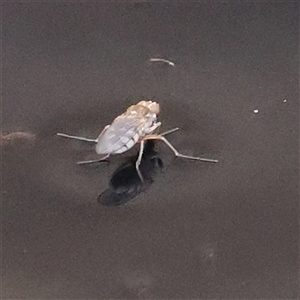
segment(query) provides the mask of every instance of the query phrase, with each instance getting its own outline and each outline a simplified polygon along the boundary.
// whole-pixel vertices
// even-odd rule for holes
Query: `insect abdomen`
[[[126,121],[125,119],[121,118],[115,120],[110,127],[109,127],[98,137],[98,141],[96,147],[96,152],[99,154],[119,154],[124,152],[132,148],[138,141],[141,133],[138,131],[135,122],[132,124],[130,119]]]
[[[120,154],[125,152],[133,147],[138,141],[140,136],[139,133],[135,133],[133,137],[129,139],[128,138],[120,137],[121,142],[123,143],[122,147],[115,152],[116,154]]]

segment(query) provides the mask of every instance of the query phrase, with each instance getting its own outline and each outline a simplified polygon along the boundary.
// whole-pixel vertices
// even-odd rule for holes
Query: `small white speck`
[[[256,114],[260,112],[259,111],[258,109],[254,109],[254,111],[252,111]]]
[[[283,102],[286,103],[287,101],[287,99],[284,99]]]
[[[163,62],[169,64],[171,66],[175,67],[175,63],[169,60],[160,58],[150,58],[150,61],[153,62]]]

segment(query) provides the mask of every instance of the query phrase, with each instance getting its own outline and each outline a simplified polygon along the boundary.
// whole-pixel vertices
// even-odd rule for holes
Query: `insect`
[[[102,155],[102,157],[96,160],[82,161],[78,162],[78,164],[84,164],[98,162],[106,159],[111,155],[124,153],[130,149],[136,144],[140,144],[139,154],[135,164],[137,172],[142,182],[143,182],[143,177],[139,169],[146,141],[149,140],[161,140],[173,151],[176,157],[179,157],[194,160],[217,163],[218,160],[211,159],[186,155],[179,153],[175,148],[164,136],[178,130],[180,128],[175,128],[160,134],[154,134],[155,131],[162,123],[157,121],[157,116],[160,111],[160,107],[158,103],[152,101],[144,100],[134,105],[130,106],[124,113],[115,118],[111,125],[107,125],[100,134],[97,139],[91,139],[83,137],[69,135],[62,133],[57,133],[58,136],[84,141],[96,143],[95,150],[97,154]]]

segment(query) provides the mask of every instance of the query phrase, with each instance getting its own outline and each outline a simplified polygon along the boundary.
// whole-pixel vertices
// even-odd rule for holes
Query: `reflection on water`
[[[142,175],[144,179],[144,182],[142,182],[136,170],[135,163],[137,159],[137,155],[129,159],[129,160],[118,167],[113,174],[110,180],[109,188],[102,193],[98,198],[98,202],[104,205],[109,206],[115,206],[123,204],[127,202],[135,197],[140,193],[150,187],[154,181],[154,177],[157,170],[163,168],[163,162],[158,153],[155,149],[155,141],[150,140],[145,143],[145,148],[140,166],[140,170]]]

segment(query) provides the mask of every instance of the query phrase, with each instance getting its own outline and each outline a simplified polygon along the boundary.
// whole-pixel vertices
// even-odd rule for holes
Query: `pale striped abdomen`
[[[139,138],[143,136],[143,131],[140,125],[141,121],[137,118],[133,118],[121,115],[117,118],[114,121],[107,129],[102,132],[98,138],[96,149],[97,154],[119,154],[125,152],[130,149],[138,142]]]

